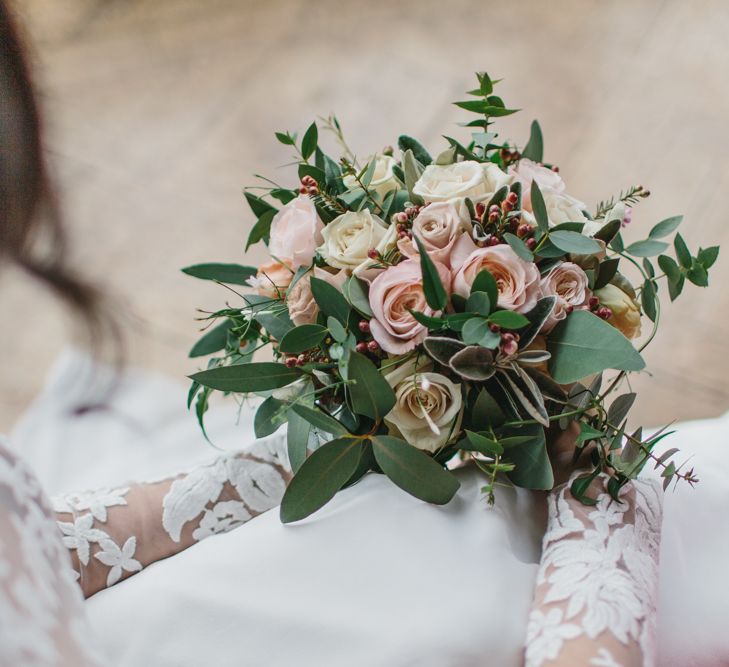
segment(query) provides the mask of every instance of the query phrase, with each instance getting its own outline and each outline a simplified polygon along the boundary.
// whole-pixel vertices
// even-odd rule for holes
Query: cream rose
[[[464,161],[448,165],[430,165],[426,167],[423,173],[413,188],[413,193],[422,197],[425,202],[444,202],[459,198],[469,198],[476,203],[491,197],[500,187],[511,182],[511,177],[492,163],[481,164],[475,161]]]
[[[379,261],[368,258],[354,270],[353,274],[369,282],[370,282],[384,270],[384,269]],[[386,256],[396,248],[397,244],[397,232],[396,225],[390,224],[380,242],[374,247],[379,256]]]
[[[385,422],[395,434],[399,434],[412,446],[425,451],[434,452],[446,445],[459,431],[463,413],[463,403],[461,387],[443,375],[433,372],[430,364],[416,366],[416,360],[409,360],[385,376],[395,393],[396,401],[394,406],[385,418]]]
[[[368,259],[368,251],[378,245],[386,235],[387,227],[383,221],[368,210],[364,210],[357,212],[348,212],[340,216],[324,227],[322,234],[324,241],[318,250],[327,263],[332,266],[341,269],[353,270]]]
[[[372,179],[369,184],[368,189],[377,192],[383,201],[385,197],[390,191],[401,188],[401,185],[394,173],[394,166],[397,164],[393,157],[378,154],[374,158],[376,162]],[[358,187],[358,183],[354,175],[350,174],[343,178],[344,185],[349,189],[354,189]]]
[[[429,256],[434,260],[450,266],[450,256],[453,246],[460,235],[471,231],[472,227],[469,213],[464,200],[459,200],[455,202],[440,202],[431,204],[422,209],[413,222],[411,232],[421,240]],[[402,254],[410,258],[418,256],[417,246],[411,238],[403,238],[398,241],[397,245]]]
[[[595,291],[595,296],[599,299],[600,305],[608,308],[612,311],[612,315],[607,321],[631,340],[641,335],[641,315],[639,306],[634,299],[620,288],[612,284],[608,285]]]
[[[531,210],[531,186],[533,181],[536,181],[543,194],[547,191],[560,194],[565,192],[566,186],[560,175],[555,171],[526,158],[521,158],[516,167],[510,165],[508,172],[516,181],[522,183],[522,205],[529,210]]]
[[[420,311],[429,316],[438,315],[426,303],[422,286],[422,276],[419,260],[409,259],[389,268],[378,275],[371,283],[369,294],[369,301],[373,314],[370,324],[371,331],[374,338],[384,351],[393,354],[402,354],[410,350],[423,341],[427,334],[427,329],[414,318],[410,310]],[[448,269],[442,264],[434,262],[447,293],[450,286],[450,275]]]
[[[567,222],[588,222],[588,218],[583,214],[586,204],[568,195],[547,191],[543,193],[549,223],[552,227]]]
[[[548,332],[555,326],[557,322],[566,318],[571,309],[585,304],[589,299],[591,295],[588,285],[588,278],[584,271],[576,264],[569,262],[565,262],[556,266],[543,277],[540,284],[543,296],[556,296],[556,302],[554,310],[542,328],[542,332]]]
[[[319,279],[325,280],[340,291],[347,276],[343,270],[333,274],[316,266],[313,270],[301,277],[287,293],[286,300],[290,318],[295,325],[315,323],[319,312],[319,308],[313,296],[311,289],[311,275]]]
[[[535,264],[521,259],[509,246],[504,244],[482,248],[477,247],[468,236],[462,235],[456,243],[451,258],[454,274],[452,291],[466,298],[470,294],[471,286],[479,272],[485,269],[489,271],[496,281],[498,289],[498,307],[523,313],[534,307],[541,295],[540,280],[540,272]]]
[[[312,262],[317,246],[323,242],[322,236],[323,224],[318,215],[313,202],[308,196],[299,196],[284,206],[272,219],[270,232],[269,251],[274,258],[288,263],[295,268],[304,265],[308,265]]]
[[[272,299],[282,298],[293,278],[294,273],[291,267],[286,264],[277,261],[273,261],[259,266],[256,277],[248,280],[248,284],[255,289],[259,295],[268,297]]]

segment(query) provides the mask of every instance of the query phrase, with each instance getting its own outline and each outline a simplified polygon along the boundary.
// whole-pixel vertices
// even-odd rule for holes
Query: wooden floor
[[[339,0],[15,0],[36,47],[36,61],[49,123],[48,146],[57,172],[75,247],[75,260],[88,276],[104,285],[126,318],[130,362],[184,379],[196,366],[185,354],[198,333],[193,310],[198,306],[217,307],[228,297],[223,289],[182,276],[179,267],[206,260],[257,262],[259,253],[243,258],[243,242],[252,219],[241,198],[241,185],[251,184],[254,171],[291,183],[291,173],[278,168],[289,156],[273,139],[273,130],[305,128],[317,115],[335,111],[360,154],[393,142],[404,131],[438,149],[463,115],[450,103],[472,84],[472,72],[481,68],[506,79],[501,91],[509,104],[527,110],[500,123],[504,134],[523,142],[531,119],[538,116],[545,132],[548,159],[559,164],[572,194],[592,203],[636,182],[648,185],[655,195],[634,212],[634,229],[676,213],[686,214],[685,235],[691,246],[724,242],[725,252],[712,274],[712,290],[690,289],[683,302],[667,308],[663,330],[646,355],[654,377],[639,377],[638,417],[647,422],[716,415],[729,408],[729,216],[726,205],[729,182],[729,6],[725,0],[613,2],[608,1],[376,0],[361,4]],[[7,270],[0,277],[2,373],[0,379],[0,432],[9,428],[41,385],[48,365],[69,339],[61,308],[22,277]]]

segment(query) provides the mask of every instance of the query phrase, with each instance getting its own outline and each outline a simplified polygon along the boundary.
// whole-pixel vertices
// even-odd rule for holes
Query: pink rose
[[[542,328],[542,332],[548,332],[574,308],[584,304],[589,300],[591,293],[588,287],[588,279],[584,271],[576,264],[569,262],[565,262],[554,267],[541,281],[541,287],[543,296],[556,296],[556,305],[551,315]]]
[[[346,272],[342,271],[332,274],[321,268],[316,267],[311,271],[302,276],[288,292],[286,300],[290,318],[295,325],[310,324],[315,323],[319,312],[319,308],[313,296],[311,289],[311,276],[324,280],[340,290],[347,277]]]
[[[451,256],[451,263],[454,268],[453,291],[466,298],[470,293],[471,287],[477,275],[484,269],[488,270],[496,281],[499,295],[498,307],[523,313],[534,307],[541,295],[540,282],[540,272],[535,264],[522,259],[506,244],[482,248],[477,247],[469,237],[464,234],[457,242]]]
[[[313,201],[307,196],[299,196],[284,206],[272,219],[270,232],[269,251],[273,257],[290,263],[295,269],[303,265],[309,265],[312,261],[317,247],[323,242],[322,231],[324,227],[316,211]]]
[[[465,232],[470,232],[472,226],[467,207],[462,199],[455,202],[440,202],[431,204],[422,209],[413,222],[412,233],[421,240],[428,254],[434,260],[449,266],[451,250],[458,237]],[[414,240],[406,237],[397,241],[398,248],[402,254],[409,258],[418,257],[418,251]]]
[[[434,311],[427,305],[423,291],[421,270],[419,260],[410,259],[389,268],[374,279],[370,287],[369,300],[373,315],[370,325],[372,335],[382,349],[391,354],[401,354],[411,350],[427,336],[427,328],[418,322],[409,311],[413,310],[423,312],[429,316],[437,316],[440,311]],[[450,275],[448,270],[442,263],[434,262],[446,291],[450,291]]]
[[[294,273],[291,267],[286,264],[277,261],[273,261],[259,266],[256,278],[249,279],[248,284],[255,288],[259,295],[268,297],[272,299],[282,298],[293,278]]]
[[[508,168],[508,173],[513,176],[516,181],[522,183],[522,206],[528,210],[531,210],[531,185],[533,181],[536,181],[541,191],[547,190],[559,194],[564,193],[566,186],[559,173],[552,170],[528,159],[522,157],[519,161],[516,167],[512,166]]]

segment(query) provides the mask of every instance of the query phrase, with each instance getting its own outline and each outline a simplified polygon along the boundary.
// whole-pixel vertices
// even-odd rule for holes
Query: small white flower
[[[120,580],[123,571],[133,572],[140,571],[143,567],[141,563],[133,557],[136,549],[136,537],[132,536],[126,540],[121,549],[113,540],[109,539],[103,540],[100,544],[102,550],[94,555],[99,561],[111,568],[108,574],[107,581],[107,586],[111,586]]]
[[[75,519],[72,523],[66,522],[56,522],[63,534],[63,543],[69,549],[76,549],[79,560],[83,565],[87,565],[89,561],[90,549],[90,543],[99,543],[103,540],[107,540],[109,536],[104,531],[93,528],[94,518],[93,514],[85,514]]]

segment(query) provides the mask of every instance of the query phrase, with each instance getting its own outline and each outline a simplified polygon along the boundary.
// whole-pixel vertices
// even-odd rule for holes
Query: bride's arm
[[[580,665],[603,667],[634,667],[655,665],[655,607],[657,588],[662,499],[662,492],[656,482],[637,480],[623,489],[620,503],[613,501],[605,491],[605,478],[595,479],[590,495],[599,499],[596,505],[588,506],[575,499],[569,491],[569,483],[559,486],[549,494],[549,516],[533,604],[529,619],[526,655],[526,667],[550,667]]]
[[[73,561],[83,593],[87,597],[135,573],[155,561],[168,557],[213,534],[226,531],[279,504],[290,477],[290,470],[285,450],[285,438],[275,436],[258,441],[244,452],[226,454],[189,472],[155,482],[131,484],[83,493],[60,496],[53,499],[57,522]]]

